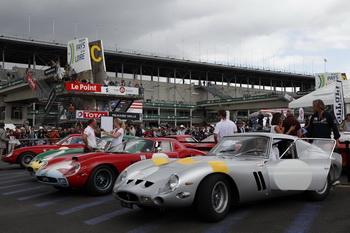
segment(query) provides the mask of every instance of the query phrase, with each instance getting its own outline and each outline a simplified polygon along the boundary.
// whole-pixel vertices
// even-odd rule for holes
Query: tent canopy
[[[334,97],[335,83],[332,83],[324,87],[318,89],[304,96],[289,103],[289,108],[311,107],[312,107],[312,104],[313,100],[320,99],[324,102],[325,105],[333,105],[334,101]],[[343,80],[342,82],[343,86],[343,90],[344,100],[345,104],[350,103],[350,80]]]

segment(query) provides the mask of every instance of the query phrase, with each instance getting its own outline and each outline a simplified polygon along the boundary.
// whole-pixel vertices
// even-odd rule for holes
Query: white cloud
[[[57,1],[35,0],[24,1],[14,0],[2,0],[0,4],[0,32],[7,34],[20,34],[27,37],[29,32],[28,14],[31,13],[31,33],[33,37],[53,40],[53,25],[52,18],[55,17],[55,40],[68,41],[74,37],[76,25],[78,37],[88,37],[93,40],[97,37],[103,40],[106,47],[115,48],[116,42],[119,48],[141,50],[158,53],[189,57],[204,60],[214,60],[232,63],[240,62],[256,66],[275,66],[280,69],[290,67],[318,72],[323,70],[323,57],[330,58],[329,66],[340,71],[347,71],[349,66],[344,59],[338,61],[336,57],[344,57],[350,45],[350,33],[348,12],[350,2],[345,0],[282,0],[215,0],[166,0],[151,0],[145,1],[139,0],[102,0],[97,2],[89,0],[72,1],[66,0]]]

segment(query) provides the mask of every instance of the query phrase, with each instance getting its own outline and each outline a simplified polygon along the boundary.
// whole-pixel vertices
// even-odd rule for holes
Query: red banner
[[[79,83],[73,83],[67,82],[66,85],[66,90],[69,91],[76,91],[93,92],[101,92],[101,87],[103,86],[99,84],[95,84]]]
[[[26,78],[29,84],[32,88],[35,92],[37,88],[36,86],[36,83],[32,76],[28,73],[26,76]]]
[[[93,118],[98,119],[102,116],[109,116],[109,112],[105,111],[89,111],[81,110],[77,110],[76,113],[76,118],[79,119],[86,119]]]

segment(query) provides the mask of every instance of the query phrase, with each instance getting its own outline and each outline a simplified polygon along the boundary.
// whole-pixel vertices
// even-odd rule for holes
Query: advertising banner
[[[125,95],[138,95],[139,93],[139,88],[134,87],[116,86],[106,86],[108,87],[103,86],[101,92],[107,94]]]
[[[345,73],[317,73],[319,74],[315,74],[315,87],[316,89],[321,88],[327,85],[336,81],[348,80]]]
[[[65,87],[67,91],[75,91],[92,92],[101,94],[122,95],[138,95],[139,93],[139,88],[134,87],[114,86],[103,86],[99,84],[81,83],[77,83],[65,82]]]
[[[83,72],[84,71],[91,70],[90,50],[89,48],[88,39],[86,38],[79,38],[81,39],[77,39],[69,41],[68,42],[67,61],[75,71],[77,73]]]
[[[36,83],[32,76],[28,73],[26,76],[26,79],[31,87],[32,87],[32,88],[35,92],[37,88]]]
[[[137,113],[141,114],[143,109],[143,101],[134,101],[129,108],[127,112],[130,113]]]
[[[343,92],[342,83],[341,81],[337,81],[335,86],[334,95],[334,100],[333,109],[336,121],[339,123],[337,124],[341,124],[344,118],[344,103]]]
[[[76,110],[76,118],[79,119],[88,119],[93,118],[98,119],[102,116],[109,116],[109,112],[105,111],[96,111],[80,110]]]
[[[140,114],[136,113],[132,113],[118,112],[110,112],[109,115],[114,117],[115,118],[119,118],[123,120],[127,120],[140,121]]]
[[[98,84],[79,83],[74,83],[66,82],[66,90],[69,91],[75,91],[92,92],[101,93],[101,89],[102,85]]]
[[[102,40],[97,40],[99,41],[94,41],[89,43],[91,63],[92,67],[92,74],[94,78],[94,83],[103,83],[106,77],[106,69],[104,53],[103,45]]]

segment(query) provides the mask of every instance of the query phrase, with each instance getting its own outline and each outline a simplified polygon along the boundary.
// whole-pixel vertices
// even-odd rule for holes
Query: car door
[[[265,164],[268,172],[270,187],[273,190],[321,190],[324,186],[330,169],[331,163],[330,157],[334,147],[334,141],[329,139],[325,139],[312,144],[307,142],[303,139],[298,139],[290,145],[284,152],[280,151],[281,157],[280,159],[273,161],[266,161]],[[283,156],[289,154],[287,153],[296,154],[293,157]]]

